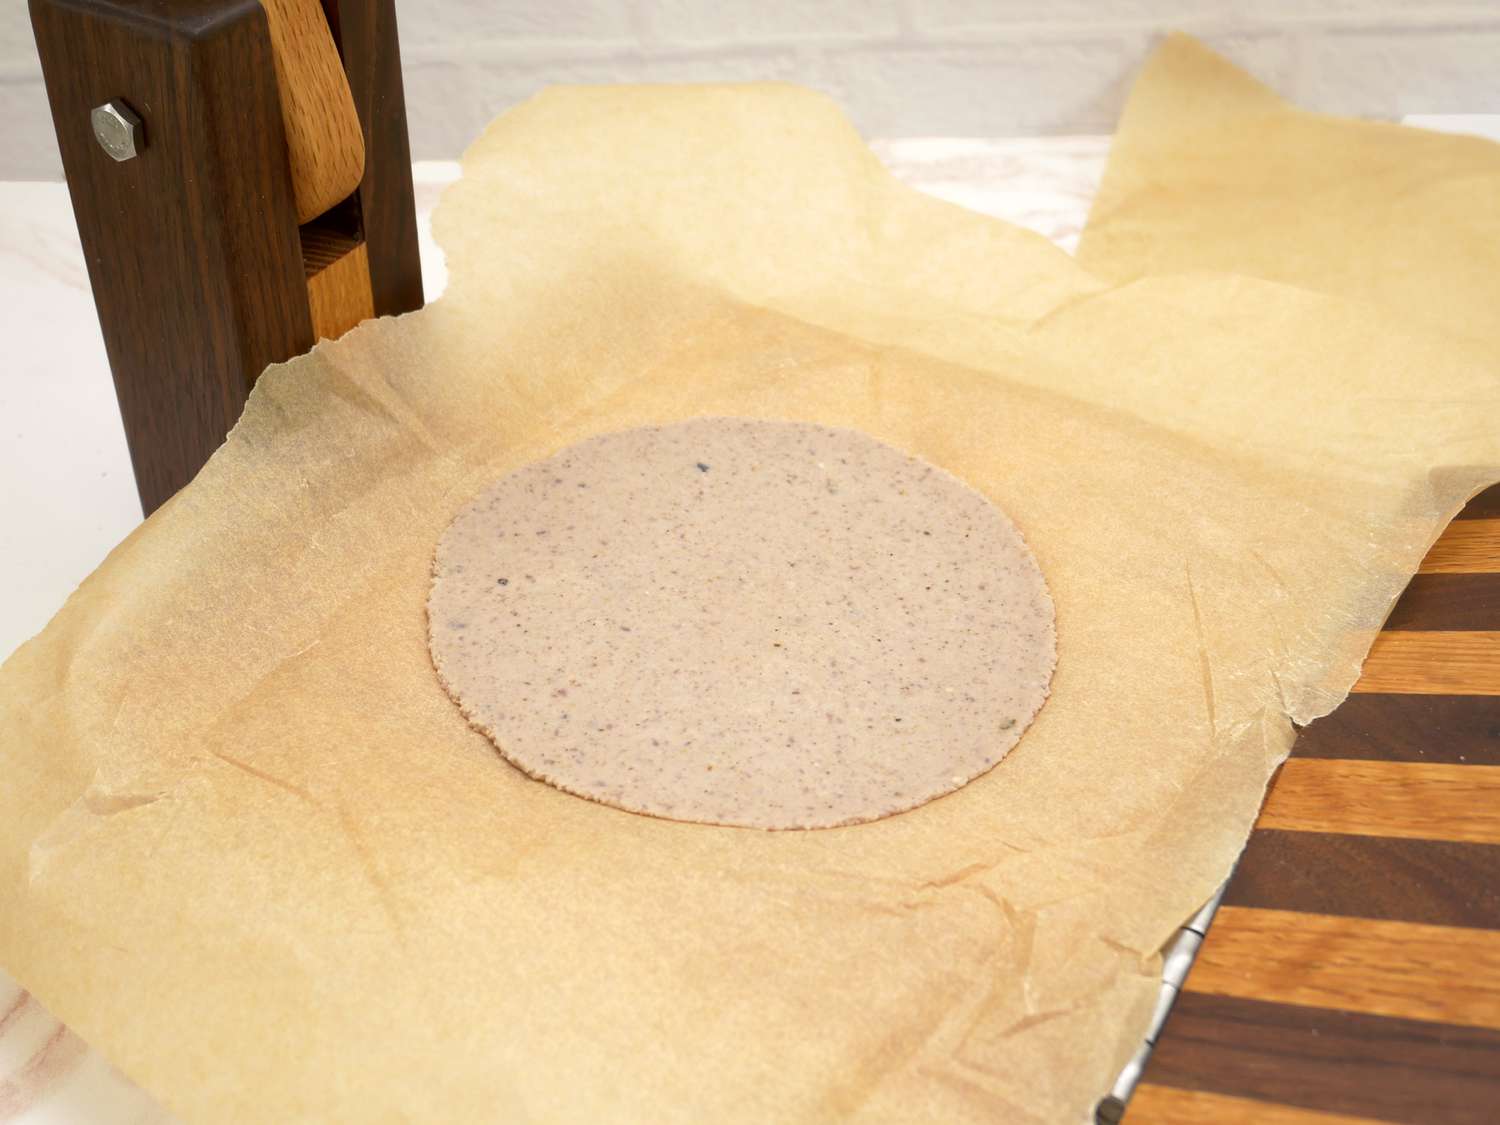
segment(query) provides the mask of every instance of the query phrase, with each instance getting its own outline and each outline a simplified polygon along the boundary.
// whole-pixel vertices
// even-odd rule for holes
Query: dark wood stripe
[[[1253,832],[1222,902],[1227,905],[1422,923],[1432,925],[1500,929],[1500,846],[1427,840],[1370,837],[1265,829]]]
[[[358,238],[340,231],[310,224],[300,228],[305,277],[311,278],[341,259],[360,244]]]
[[[1414,577],[1392,611],[1384,627],[1388,630],[1467,630],[1490,631],[1500,630],[1500,573],[1487,574],[1419,574]]]
[[[1500,517],[1500,484],[1496,484],[1481,492],[1472,498],[1456,518],[1461,519],[1479,519]]]
[[[1500,698],[1471,696],[1371,694],[1349,696],[1333,713],[1310,724],[1300,734],[1291,753],[1294,758],[1332,758],[1409,762],[1500,765]]]
[[[1191,993],[1180,995],[1144,1074],[1147,1082],[1187,1089],[1199,1089],[1328,1112],[1425,1125],[1492,1125],[1500,1098],[1500,1031]]]

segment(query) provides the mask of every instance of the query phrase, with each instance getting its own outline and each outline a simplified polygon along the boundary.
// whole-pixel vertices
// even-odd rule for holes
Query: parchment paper
[[[1366,300],[1399,314],[1500,345],[1500,146],[1488,140],[1300,111],[1192,38],[1175,34],[1153,54],[1131,92],[1079,250],[1080,262],[1102,277],[1123,281],[1151,274],[1207,270],[1249,274]]]
[[[263,376],[231,438],[195,481],[113,552],[42,634],[0,670],[0,959],[55,1012],[185,1118],[206,1121],[337,1120],[1078,1122],[1138,1044],[1157,991],[1159,946],[1229,870],[1292,726],[1334,706],[1351,682],[1374,631],[1443,522],[1498,466],[1493,374],[1462,347],[1351,303],[1258,280],[1166,278],[1108,290],[1039,238],[923,197],[893,183],[827,101],[790,87],[556,90],[499,119],[476,145],[436,220],[452,269],[448,296],[421,313],[373,323]],[[801,834],[715,828],[644,818],[569,796],[514,771],[461,718],[432,675],[423,611],[433,544],[459,505],[501,473],[594,432],[704,413],[803,419],[858,428],[946,467],[995,499],[1024,529],[1058,604],[1059,661],[1050,704],[1000,767],[948,798],[873,824]]]

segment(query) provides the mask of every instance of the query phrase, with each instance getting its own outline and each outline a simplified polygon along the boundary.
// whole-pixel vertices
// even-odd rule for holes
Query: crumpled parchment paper
[[[1384,122],[1354,120],[1297,109],[1197,41],[1177,34],[1157,48],[1134,85],[1111,147],[1108,165],[1079,248],[1079,261],[1100,276],[1122,282],[1150,274],[1221,270],[1273,279],[1375,303],[1405,319],[1418,320],[1500,346],[1500,145],[1481,138],[1437,133]]]
[[[921,196],[892,181],[829,102],[791,87],[557,89],[500,118],[475,145],[436,220],[452,270],[449,294],[421,313],[370,323],[262,376],[232,436],[195,481],[118,547],[51,623],[0,670],[0,961],[58,1015],[188,1120],[327,1120],[1076,1122],[1138,1045],[1158,988],[1157,948],[1227,873],[1293,729],[1341,699],[1385,613],[1449,515],[1500,467],[1499,389],[1483,354],[1351,302],[1247,277],[1168,277],[1111,289],[1038,237]],[[1002,765],[950,797],[870,825],[797,834],[714,828],[640,817],[563,794],[510,768],[447,700],[429,665],[423,613],[434,541],[466,498],[503,472],[595,432],[707,413],[800,419],[858,428],[954,471],[1015,518],[1043,566],[1058,608],[1059,662],[1050,703]]]

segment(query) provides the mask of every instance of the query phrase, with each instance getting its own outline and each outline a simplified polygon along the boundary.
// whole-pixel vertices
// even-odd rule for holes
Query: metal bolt
[[[101,147],[117,162],[129,160],[137,155],[145,146],[144,129],[140,118],[122,99],[116,98],[91,110],[91,121],[94,134]]]

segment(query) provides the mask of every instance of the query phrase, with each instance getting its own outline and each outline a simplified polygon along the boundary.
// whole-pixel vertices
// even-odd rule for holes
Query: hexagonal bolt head
[[[124,161],[134,158],[145,146],[144,130],[140,117],[121,99],[116,98],[91,110],[91,121],[94,134],[101,147],[116,161]]]

